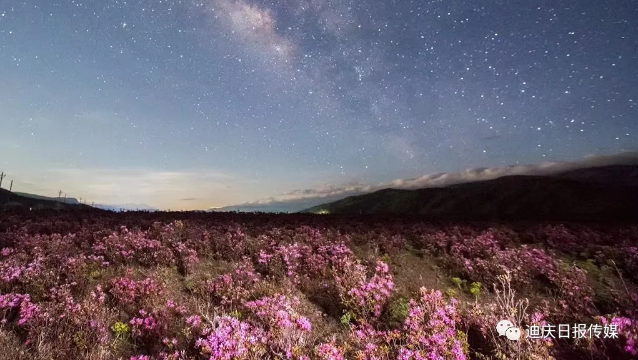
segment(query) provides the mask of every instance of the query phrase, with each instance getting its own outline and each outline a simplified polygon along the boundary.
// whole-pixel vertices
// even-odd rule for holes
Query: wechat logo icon
[[[502,320],[497,324],[496,329],[499,335],[500,336],[504,336],[508,339],[514,341],[518,341],[521,336],[521,331],[519,328],[514,326],[512,322],[508,320]]]

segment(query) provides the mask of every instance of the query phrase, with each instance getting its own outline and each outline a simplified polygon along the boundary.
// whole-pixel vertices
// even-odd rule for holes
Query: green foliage
[[[348,327],[349,327],[353,319],[353,315],[350,311],[346,311],[341,317],[340,320],[342,324]]]
[[[241,320],[243,317],[243,313],[238,310],[234,310],[230,313],[230,317],[231,316],[237,319]]]
[[[449,289],[445,290],[445,295],[447,295],[449,297],[455,297],[456,295],[456,290],[451,288],[447,288]]]
[[[390,351],[390,347],[388,345],[384,344],[380,346],[379,347],[379,351],[380,355],[385,356],[389,355]]]
[[[585,261],[576,262],[576,265],[584,271],[590,279],[596,282],[610,286],[614,284],[611,280],[613,272],[611,266],[603,265],[599,267],[594,259],[588,259]]]
[[[600,270],[603,275],[601,279],[601,281],[604,285],[609,286],[613,286],[614,284],[612,277],[613,270],[611,267],[604,265],[600,266]]]
[[[466,282],[466,280],[462,280],[461,278],[457,277],[453,277],[452,280],[453,283],[457,286],[459,290],[462,290],[462,284],[463,286]]]
[[[131,329],[129,325],[125,323],[117,321],[111,328],[118,338],[119,338],[128,336],[131,332]]]
[[[407,299],[401,297],[397,299],[390,303],[389,309],[392,320],[402,324],[408,315],[409,311],[409,303]]]
[[[456,333],[457,334],[456,338],[461,342],[464,354],[468,354],[469,353],[469,349],[468,336],[466,333],[460,330],[457,330]]]
[[[391,260],[390,255],[389,255],[386,253],[385,252],[381,258],[381,260],[387,264],[389,264]]]
[[[102,277],[102,272],[99,270],[93,270],[89,275],[91,279],[98,279]]]
[[[576,265],[586,273],[594,294],[593,297],[593,301],[598,310],[602,313],[610,313],[618,311],[619,297],[614,293],[617,286],[614,282],[614,271],[612,267],[604,264],[599,267],[594,259],[588,259],[585,261],[576,261]],[[613,259],[608,262],[613,265]]]
[[[481,293],[482,288],[482,284],[479,282],[473,282],[470,286],[470,293],[476,297],[474,298],[478,298],[478,297]]]
[[[174,222],[175,226],[178,230],[183,230],[184,226],[183,222],[180,220],[178,220]]]
[[[83,351],[87,350],[89,345],[88,342],[87,335],[82,332],[76,332],[73,336],[73,341],[77,348]]]
[[[605,273],[607,273],[611,272],[612,268],[610,266],[606,265],[601,265],[600,268],[601,271]]]
[[[579,267],[584,270],[586,274],[593,276],[597,275],[600,271],[594,259],[588,259],[585,261],[576,261],[575,264]]]

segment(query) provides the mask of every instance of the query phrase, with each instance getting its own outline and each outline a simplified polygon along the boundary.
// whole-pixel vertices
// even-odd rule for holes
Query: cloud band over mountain
[[[456,173],[445,173],[429,174],[418,177],[405,179],[397,179],[390,182],[371,184],[354,183],[342,185],[324,185],[309,189],[294,190],[277,196],[252,202],[215,209],[219,211],[285,211],[295,212],[313,206],[338,200],[347,197],[372,192],[386,188],[405,189],[413,189],[433,187],[442,187],[457,184],[495,179],[503,176],[524,175],[551,175],[578,169],[612,165],[638,165],[638,150],[614,155],[592,155],[576,161],[556,162],[545,162],[540,164],[514,165],[499,167],[475,168]]]

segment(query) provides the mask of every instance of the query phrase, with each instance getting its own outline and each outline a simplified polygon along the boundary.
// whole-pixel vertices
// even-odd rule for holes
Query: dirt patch
[[[390,269],[394,277],[396,292],[406,296],[417,293],[421,287],[438,290],[445,291],[449,286],[445,277],[441,269],[437,264],[435,260],[428,257],[421,257],[409,252],[402,252],[390,256]]]

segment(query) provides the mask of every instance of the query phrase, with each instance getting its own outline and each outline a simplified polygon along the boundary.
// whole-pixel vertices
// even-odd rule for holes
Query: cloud
[[[583,168],[621,164],[638,164],[638,152],[628,152],[614,155],[591,155],[576,161],[554,162],[546,162],[538,164],[522,165],[512,165],[503,167],[481,168],[473,168],[457,173],[445,173],[424,175],[420,177],[408,179],[398,179],[388,184],[379,185],[381,186],[411,189],[431,187],[439,187],[468,182],[488,180],[504,176],[519,175],[548,175]]]
[[[473,168],[457,173],[445,173],[429,174],[414,178],[404,179],[397,179],[389,182],[374,184],[352,183],[339,186],[335,185],[325,184],[309,189],[299,189],[272,197],[227,208],[234,210],[255,211],[269,211],[273,209],[290,209],[290,211],[299,211],[317,205],[341,199],[350,196],[363,194],[387,188],[406,189],[413,189],[445,186],[463,183],[495,179],[502,176],[523,175],[549,175],[584,168],[621,164],[626,165],[638,165],[638,151],[634,151],[611,155],[589,155],[577,161],[553,162],[546,162],[537,164],[484,168]]]

